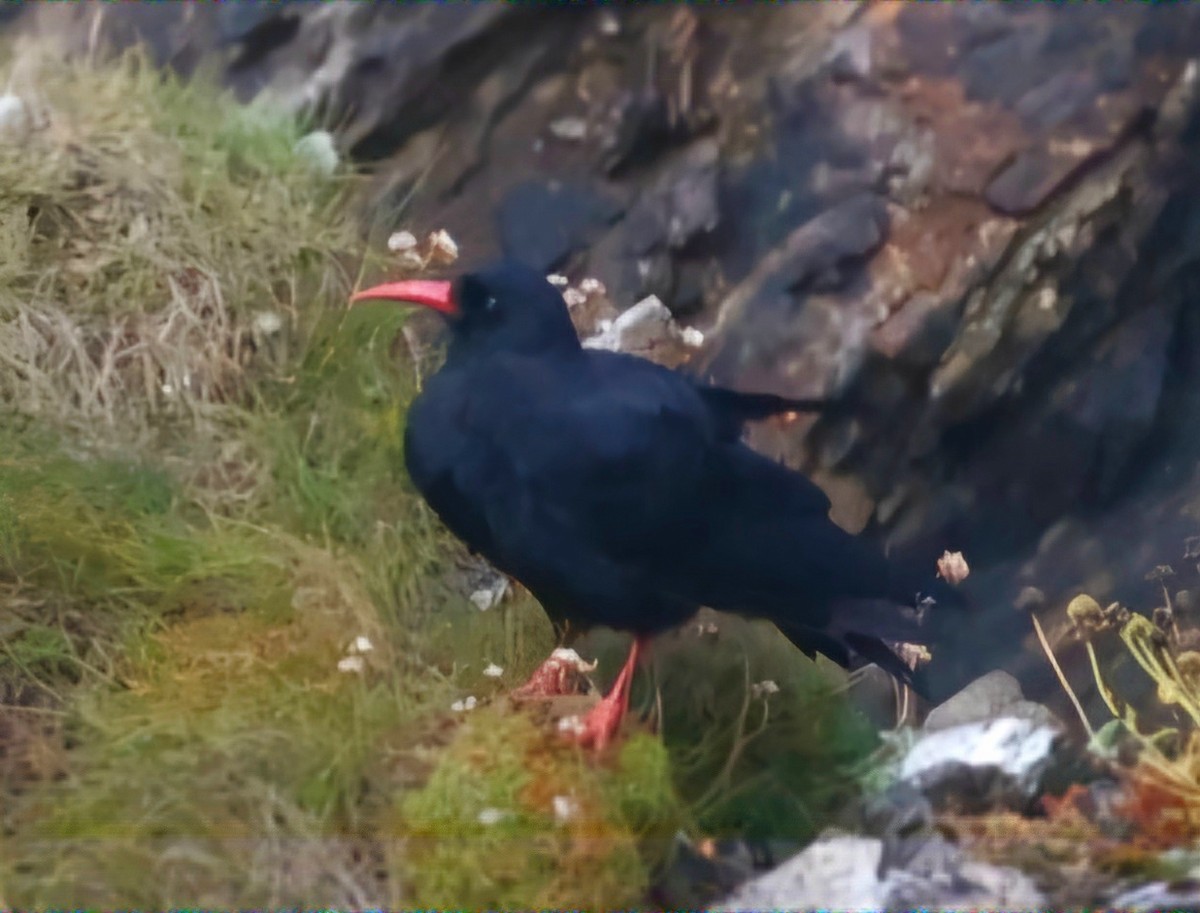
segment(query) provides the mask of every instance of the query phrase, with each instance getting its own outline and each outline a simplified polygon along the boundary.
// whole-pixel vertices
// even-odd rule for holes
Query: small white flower
[[[962,552],[951,552],[947,550],[937,562],[938,576],[946,580],[952,585],[956,585],[969,576],[970,570]]]
[[[367,653],[374,649],[370,639],[364,635],[358,635],[347,649],[347,653],[351,654],[360,653]]]
[[[387,247],[389,251],[396,253],[413,249],[417,246],[417,239],[414,234],[405,230],[395,232],[389,236],[387,243]]]
[[[553,797],[552,802],[554,814],[557,823],[562,824],[567,822],[577,816],[579,809],[577,802],[569,796],[558,795]]]
[[[502,676],[504,671],[503,668],[494,663],[490,663],[483,671],[482,674],[487,677],[494,678],[498,678]]]
[[[452,703],[451,710],[455,712],[465,712],[473,710],[477,704],[477,700],[475,696],[471,695],[464,699],[458,700]]]
[[[575,736],[582,735],[585,730],[585,726],[581,717],[577,715],[568,715],[559,719],[557,726],[559,732]]]
[[[605,286],[597,279],[589,277],[583,279],[579,284],[579,289],[586,295],[599,294],[603,295],[606,291]]]
[[[448,265],[456,261],[459,255],[458,245],[445,229],[440,229],[429,236],[430,251],[431,259],[444,265]]]
[[[256,313],[253,319],[253,327],[259,333],[265,336],[273,335],[279,332],[283,326],[283,319],[279,314],[273,311],[261,311]]]
[[[693,327],[687,327],[681,330],[680,338],[684,345],[690,348],[698,348],[702,346],[705,338],[703,332]]]
[[[337,665],[338,671],[345,673],[361,673],[364,669],[364,662],[362,656],[346,656],[339,660]]]
[[[478,823],[482,825],[489,826],[494,825],[505,819],[508,815],[505,811],[492,807],[488,807],[481,810],[477,817]]]
[[[576,288],[567,288],[563,294],[564,300],[570,309],[586,302],[588,296]]]
[[[751,687],[751,693],[753,697],[758,698],[773,694],[778,693],[780,689],[776,682],[772,680],[764,680],[764,681],[752,684]]]
[[[161,391],[164,395],[169,396],[173,395],[175,391],[173,385],[169,383],[165,383],[161,385]]]
[[[557,287],[562,288],[566,287],[569,283],[567,277],[560,274],[549,274],[546,278],[549,283]]]

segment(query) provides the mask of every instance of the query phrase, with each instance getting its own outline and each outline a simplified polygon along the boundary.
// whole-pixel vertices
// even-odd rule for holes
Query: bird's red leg
[[[643,638],[639,636],[634,639],[627,659],[610,691],[585,717],[582,722],[582,728],[578,733],[577,738],[580,745],[593,747],[598,751],[604,749],[618,731],[628,706],[630,686],[639,655],[644,645]]]

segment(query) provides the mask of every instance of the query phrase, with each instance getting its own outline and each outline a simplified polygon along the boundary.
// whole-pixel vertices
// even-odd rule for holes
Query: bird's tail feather
[[[939,645],[944,644],[949,650],[970,618],[967,600],[962,593],[940,579],[924,586],[915,599],[910,596],[905,600],[919,604],[911,607],[893,600],[879,599],[843,599],[833,603],[830,621],[819,629],[785,622],[777,623],[783,633],[810,657],[819,651],[847,669],[853,667],[856,659],[862,663],[873,663],[928,699],[937,699],[924,669],[913,669],[888,644],[907,643],[929,645],[936,654]],[[922,606],[921,600],[932,600]]]

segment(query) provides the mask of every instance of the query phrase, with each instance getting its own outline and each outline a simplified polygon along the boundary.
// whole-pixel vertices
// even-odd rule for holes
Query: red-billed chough
[[[405,440],[407,468],[417,488],[447,526],[471,549],[526,586],[552,616],[583,626],[605,625],[635,633],[631,654],[609,694],[586,719],[582,740],[602,747],[622,719],[637,654],[645,638],[686,621],[702,606],[770,619],[810,658],[818,651],[847,667],[855,657],[876,663],[920,692],[921,681],[884,641],[928,643],[934,629],[917,609],[923,601],[960,602],[944,581],[889,561],[874,543],[846,532],[829,519],[830,500],[811,480],[755,452],[742,441],[743,423],[785,411],[818,408],[821,403],[715,388],[638,357],[582,348],[561,294],[541,274],[516,262],[504,262],[450,281],[391,282],[359,292],[352,300],[385,299],[425,305],[441,313],[451,327],[445,366],[430,378],[409,411]]]

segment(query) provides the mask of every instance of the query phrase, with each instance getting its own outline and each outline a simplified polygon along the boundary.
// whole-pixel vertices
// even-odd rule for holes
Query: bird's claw
[[[602,751],[612,742],[619,730],[625,714],[623,701],[610,695],[599,702],[582,718],[570,718],[570,725],[560,725],[560,730],[581,747]]]

